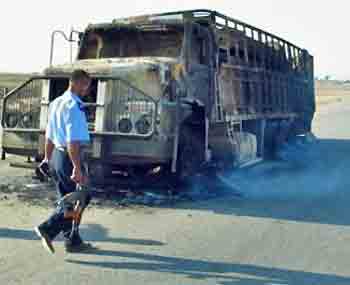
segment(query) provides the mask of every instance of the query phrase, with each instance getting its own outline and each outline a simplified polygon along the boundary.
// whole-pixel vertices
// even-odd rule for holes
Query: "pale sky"
[[[178,0],[172,1],[164,0],[142,1],[128,0],[124,1],[86,0],[32,1],[2,0],[1,4],[0,25],[0,72],[40,72],[49,64],[50,37],[52,30],[59,29],[69,32],[71,26],[82,31],[89,23],[108,22],[115,18],[188,9],[212,9],[277,35],[309,51],[315,58],[315,75],[319,76],[330,75],[335,79],[350,79],[350,31],[350,3],[346,0],[321,1],[311,0],[277,1],[279,0],[243,0],[239,1],[231,0]],[[69,49],[60,38],[56,50],[55,63],[61,63],[69,60]]]

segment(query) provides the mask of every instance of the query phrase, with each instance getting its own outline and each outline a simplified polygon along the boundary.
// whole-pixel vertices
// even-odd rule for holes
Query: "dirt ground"
[[[279,161],[266,162],[251,168],[223,174],[224,180],[232,186],[213,198],[196,201],[181,201],[171,205],[123,207],[118,200],[110,199],[108,203],[103,199],[98,199],[89,207],[83,221],[82,236],[96,245],[98,250],[84,254],[65,254],[61,238],[54,242],[57,252],[54,256],[47,255],[32,229],[51,213],[55,198],[53,187],[45,184],[38,185],[31,177],[31,171],[8,168],[8,161],[0,161],[0,275],[0,284],[211,284],[255,284],[259,285],[276,284],[312,284],[323,285],[350,284],[349,257],[350,226],[349,210],[350,198],[348,173],[350,168],[350,131],[348,127],[348,115],[350,111],[350,100],[319,105],[313,129],[319,140],[313,143],[297,143],[286,147]],[[11,162],[24,159],[12,156]]]

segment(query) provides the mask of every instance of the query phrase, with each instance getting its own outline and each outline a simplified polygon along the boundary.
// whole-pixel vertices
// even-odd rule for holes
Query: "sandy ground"
[[[50,214],[54,196],[46,186],[30,188],[26,193],[23,187],[12,189],[5,187],[0,192],[0,284],[221,284],[276,284],[313,284],[321,285],[350,284],[349,258],[350,225],[349,210],[350,199],[348,174],[350,167],[350,131],[348,127],[350,107],[350,100],[320,105],[314,126],[314,130],[319,139],[318,143],[293,145],[284,156],[285,161],[267,162],[252,168],[225,174],[225,179],[244,195],[240,198],[226,190],[220,197],[206,201],[178,203],[174,206],[119,208],[110,205],[99,205],[90,207],[87,212],[82,230],[83,237],[98,246],[97,250],[83,254],[65,254],[60,238],[55,243],[57,253],[53,256],[46,253],[31,229]],[[9,169],[6,162],[0,162],[0,184],[24,185],[32,183],[29,171]]]

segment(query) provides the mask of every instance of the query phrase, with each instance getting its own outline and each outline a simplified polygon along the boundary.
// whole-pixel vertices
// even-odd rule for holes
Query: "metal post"
[[[205,161],[208,162],[211,160],[211,154],[209,148],[209,120],[207,116],[205,116],[205,151],[204,149],[205,153]]]
[[[54,31],[51,35],[51,39],[50,56],[50,60],[49,64],[50,68],[52,66],[54,50],[54,43],[56,34],[58,34],[62,35],[65,40],[69,42],[70,46],[70,60],[72,63],[72,43],[76,41],[73,40],[73,35],[74,33],[78,33],[80,32],[76,31],[72,28],[70,34],[68,38],[67,36],[63,31],[59,30]]]
[[[172,87],[172,92],[175,92],[176,96],[176,113],[175,124],[176,122],[175,129],[174,143],[173,152],[173,157],[172,161],[171,170],[172,173],[176,173],[177,168],[177,164],[179,145],[180,125],[180,100],[180,93],[178,92],[176,92],[175,84],[173,82]]]
[[[70,62],[71,64],[73,60],[72,59],[72,48],[73,34],[73,27],[71,27],[70,35],[69,39],[70,49]]]
[[[2,121],[3,105],[3,99],[7,92],[8,91],[7,88],[2,88],[2,92],[0,94],[0,121]],[[6,154],[1,144],[0,148],[1,146],[1,160],[5,160],[6,158]],[[2,136],[2,129],[0,126],[0,136]],[[1,140],[2,142],[2,139]]]
[[[260,123],[260,128],[259,132],[260,144],[258,141],[260,148],[258,152],[258,155],[262,158],[264,158],[265,148],[265,133],[266,123],[266,119],[262,119]]]

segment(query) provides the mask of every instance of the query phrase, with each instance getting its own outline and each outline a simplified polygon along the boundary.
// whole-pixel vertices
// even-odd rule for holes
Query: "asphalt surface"
[[[268,162],[252,168],[225,174],[225,181],[242,193],[242,198],[227,192],[221,197],[207,201],[180,203],[174,207],[154,208],[143,207],[120,210],[91,207],[87,212],[82,230],[83,237],[96,245],[99,249],[83,254],[65,254],[61,240],[54,242],[57,252],[54,256],[46,253],[33,232],[33,227],[47,217],[51,210],[43,207],[14,201],[10,199],[0,200],[0,284],[197,284],[255,284],[259,285],[302,284],[329,285],[350,284],[350,220],[349,216],[350,194],[349,190],[350,150],[350,131],[349,127],[350,100],[320,107],[314,125],[314,131],[319,139],[317,143],[292,145],[282,156],[285,160],[277,162]],[[2,177],[18,174],[10,173],[2,162],[0,169]]]

